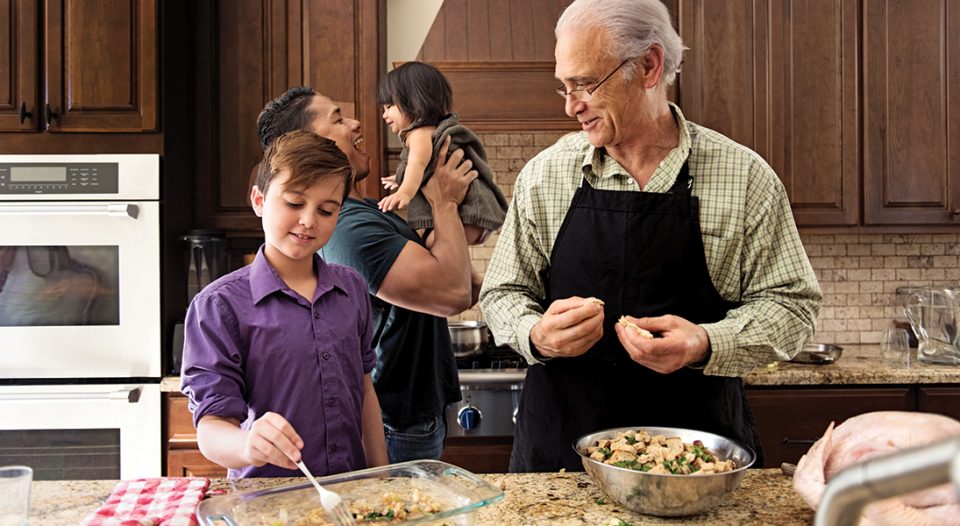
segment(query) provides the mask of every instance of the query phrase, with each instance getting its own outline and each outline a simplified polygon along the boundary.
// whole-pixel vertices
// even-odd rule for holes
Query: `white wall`
[[[387,0],[387,71],[392,70],[394,62],[402,62],[414,60],[419,52],[426,37],[444,0]]]

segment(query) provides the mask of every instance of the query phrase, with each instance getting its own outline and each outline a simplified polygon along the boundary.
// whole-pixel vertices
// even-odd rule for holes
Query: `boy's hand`
[[[381,182],[384,188],[388,190],[392,191],[400,187],[399,186],[396,181],[396,174],[391,176],[381,178]]]
[[[472,161],[468,159],[464,160],[464,150],[458,149],[446,157],[451,139],[448,135],[439,152],[439,159],[447,159],[442,165],[438,162],[433,174],[428,181],[421,189],[423,195],[432,207],[448,200],[458,205],[463,201],[470,183],[478,177],[478,172],[472,169]]]
[[[382,199],[378,204],[379,207],[382,212],[388,212],[397,209],[401,209],[407,206],[412,198],[398,192]]]
[[[298,469],[296,462],[301,459],[300,451],[303,447],[303,442],[290,423],[278,413],[268,412],[252,423],[243,447],[242,455],[251,465],[262,466],[268,463],[281,467],[294,470]]]

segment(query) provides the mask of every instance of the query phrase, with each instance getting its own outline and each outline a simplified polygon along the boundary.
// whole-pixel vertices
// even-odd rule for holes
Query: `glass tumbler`
[[[28,525],[29,507],[29,498],[33,472],[31,468],[26,466],[6,466],[0,468],[0,525],[7,526],[24,526]]]
[[[902,328],[893,328],[885,330],[881,342],[881,354],[885,362],[889,364],[897,367],[910,365],[910,348],[908,342],[908,335],[906,330]]]

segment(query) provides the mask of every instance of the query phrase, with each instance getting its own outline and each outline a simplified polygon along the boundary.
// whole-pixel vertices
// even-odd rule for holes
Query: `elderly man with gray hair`
[[[581,470],[581,462],[571,445],[578,436],[602,429],[625,426],[683,427],[719,434],[761,451],[741,377],[755,366],[793,357],[812,336],[822,295],[798,235],[786,193],[777,176],[758,154],[718,133],[687,121],[678,107],[667,100],[667,91],[679,71],[684,46],[660,0],[576,0],[563,12],[556,26],[555,71],[566,114],[579,120],[583,131],[567,135],[532,159],[519,174],[510,208],[481,290],[480,304],[498,343],[511,345],[530,362],[517,417],[510,471]]]

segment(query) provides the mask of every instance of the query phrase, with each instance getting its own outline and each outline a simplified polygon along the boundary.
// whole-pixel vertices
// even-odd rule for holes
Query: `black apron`
[[[707,269],[699,222],[699,199],[691,195],[692,180],[685,162],[670,193],[658,193],[596,190],[584,179],[574,195],[552,251],[550,267],[543,276],[546,286],[545,308],[556,300],[573,296],[596,297],[605,301],[603,338],[585,354],[574,358],[556,358],[529,368],[520,400],[510,465],[510,472],[581,471],[583,465],[572,445],[580,436],[611,427],[642,426],[678,427],[705,431],[731,438],[751,447],[758,453],[757,466],[762,465],[759,441],[740,378],[709,376],[687,366],[666,376],[633,362],[617,338],[614,325],[622,314],[638,317],[673,314],[698,324],[719,321],[738,304],[725,301],[715,289]]]

